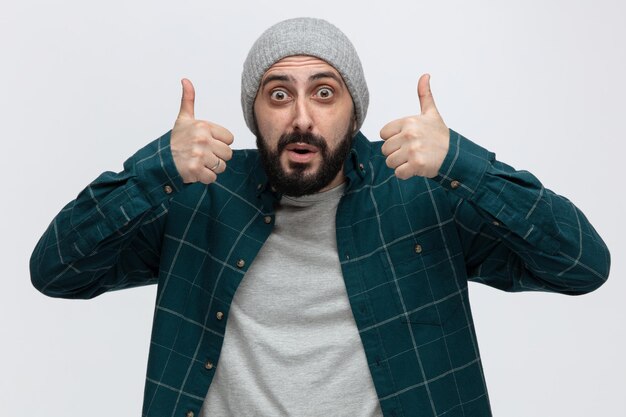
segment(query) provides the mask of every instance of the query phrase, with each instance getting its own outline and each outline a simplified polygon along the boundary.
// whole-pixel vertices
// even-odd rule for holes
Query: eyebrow
[[[265,87],[267,84],[273,81],[296,81],[293,77],[285,75],[281,75],[275,74],[277,75],[271,75],[264,79],[262,83],[261,88]]]
[[[269,83],[273,81],[294,82],[295,78],[291,76],[282,74],[277,74],[273,75],[270,75],[264,79],[260,87],[263,88]],[[309,81],[313,81],[326,78],[329,78],[333,79],[340,84],[343,84],[343,80],[333,72],[328,71],[324,72],[316,73],[309,77]]]
[[[326,72],[317,73],[309,77],[309,81],[312,81],[327,78],[331,78],[333,79],[340,84],[343,84],[343,80],[333,72],[328,71]]]

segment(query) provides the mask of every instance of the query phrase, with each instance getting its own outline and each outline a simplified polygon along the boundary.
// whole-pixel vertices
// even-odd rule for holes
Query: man
[[[368,90],[356,51],[342,32],[323,20],[303,18],[283,21],[267,30],[254,44],[243,67],[242,106],[247,124],[257,138],[258,150],[231,151],[232,134],[222,126],[194,119],[194,86],[184,79],[181,109],[173,129],[129,158],[120,174],[104,173],[61,211],[38,244],[31,260],[32,281],[39,290],[53,297],[90,298],[107,291],[154,283],[158,286],[143,411],[144,416],[487,416],[491,414],[467,292],[468,279],[509,291],[535,290],[577,294],[593,291],[608,278],[609,251],[582,213],[569,201],[544,188],[536,178],[495,160],[495,155],[446,127],[434,103],[427,74],[417,84],[422,114],[390,122],[380,132],[383,142],[371,143],[359,132],[368,108]]]

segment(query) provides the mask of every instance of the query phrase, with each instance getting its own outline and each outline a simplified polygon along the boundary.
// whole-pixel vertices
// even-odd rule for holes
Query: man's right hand
[[[196,120],[194,114],[195,91],[191,81],[183,78],[182,83],[183,90],[180,111],[172,131],[170,145],[173,158],[177,169],[185,183],[201,182],[207,184],[214,182],[219,174],[225,171],[227,161],[232,158],[232,150],[229,145],[233,142],[233,134],[223,127],[216,124],[201,120]]]

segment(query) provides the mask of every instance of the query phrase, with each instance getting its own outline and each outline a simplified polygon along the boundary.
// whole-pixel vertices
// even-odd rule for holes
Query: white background
[[[189,77],[197,86],[196,116],[222,124],[234,132],[236,149],[255,146],[243,120],[238,98],[241,66],[252,42],[265,28],[282,19],[304,15],[326,18],[340,27],[353,41],[362,58],[371,94],[371,106],[362,132],[374,140],[385,123],[419,111],[415,85],[420,73],[431,72],[434,97],[447,125],[498,154],[498,159],[536,174],[546,186],[568,197],[584,211],[612,250],[613,266],[608,284],[588,296],[573,297],[551,294],[508,294],[473,283],[470,290],[488,387],[495,416],[626,416],[623,396],[626,391],[626,330],[624,240],[624,123],[626,88],[626,8],[622,0],[568,1],[381,1],[368,4],[320,0],[310,2],[166,1],[3,0],[0,12],[0,118],[2,129],[0,157],[0,238],[2,265],[0,300],[0,415],[52,416],[140,416],[155,287],[106,294],[91,301],[56,300],[38,294],[30,284],[28,266],[30,252],[54,215],[102,170],[120,170],[122,162],[149,141],[170,129],[178,111],[181,77]]]

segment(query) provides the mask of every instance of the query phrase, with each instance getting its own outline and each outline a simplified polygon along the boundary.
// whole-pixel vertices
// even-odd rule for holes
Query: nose
[[[294,112],[292,124],[293,131],[308,132],[312,131],[313,127],[313,120],[309,102],[306,98],[301,96],[295,101],[294,108]]]

